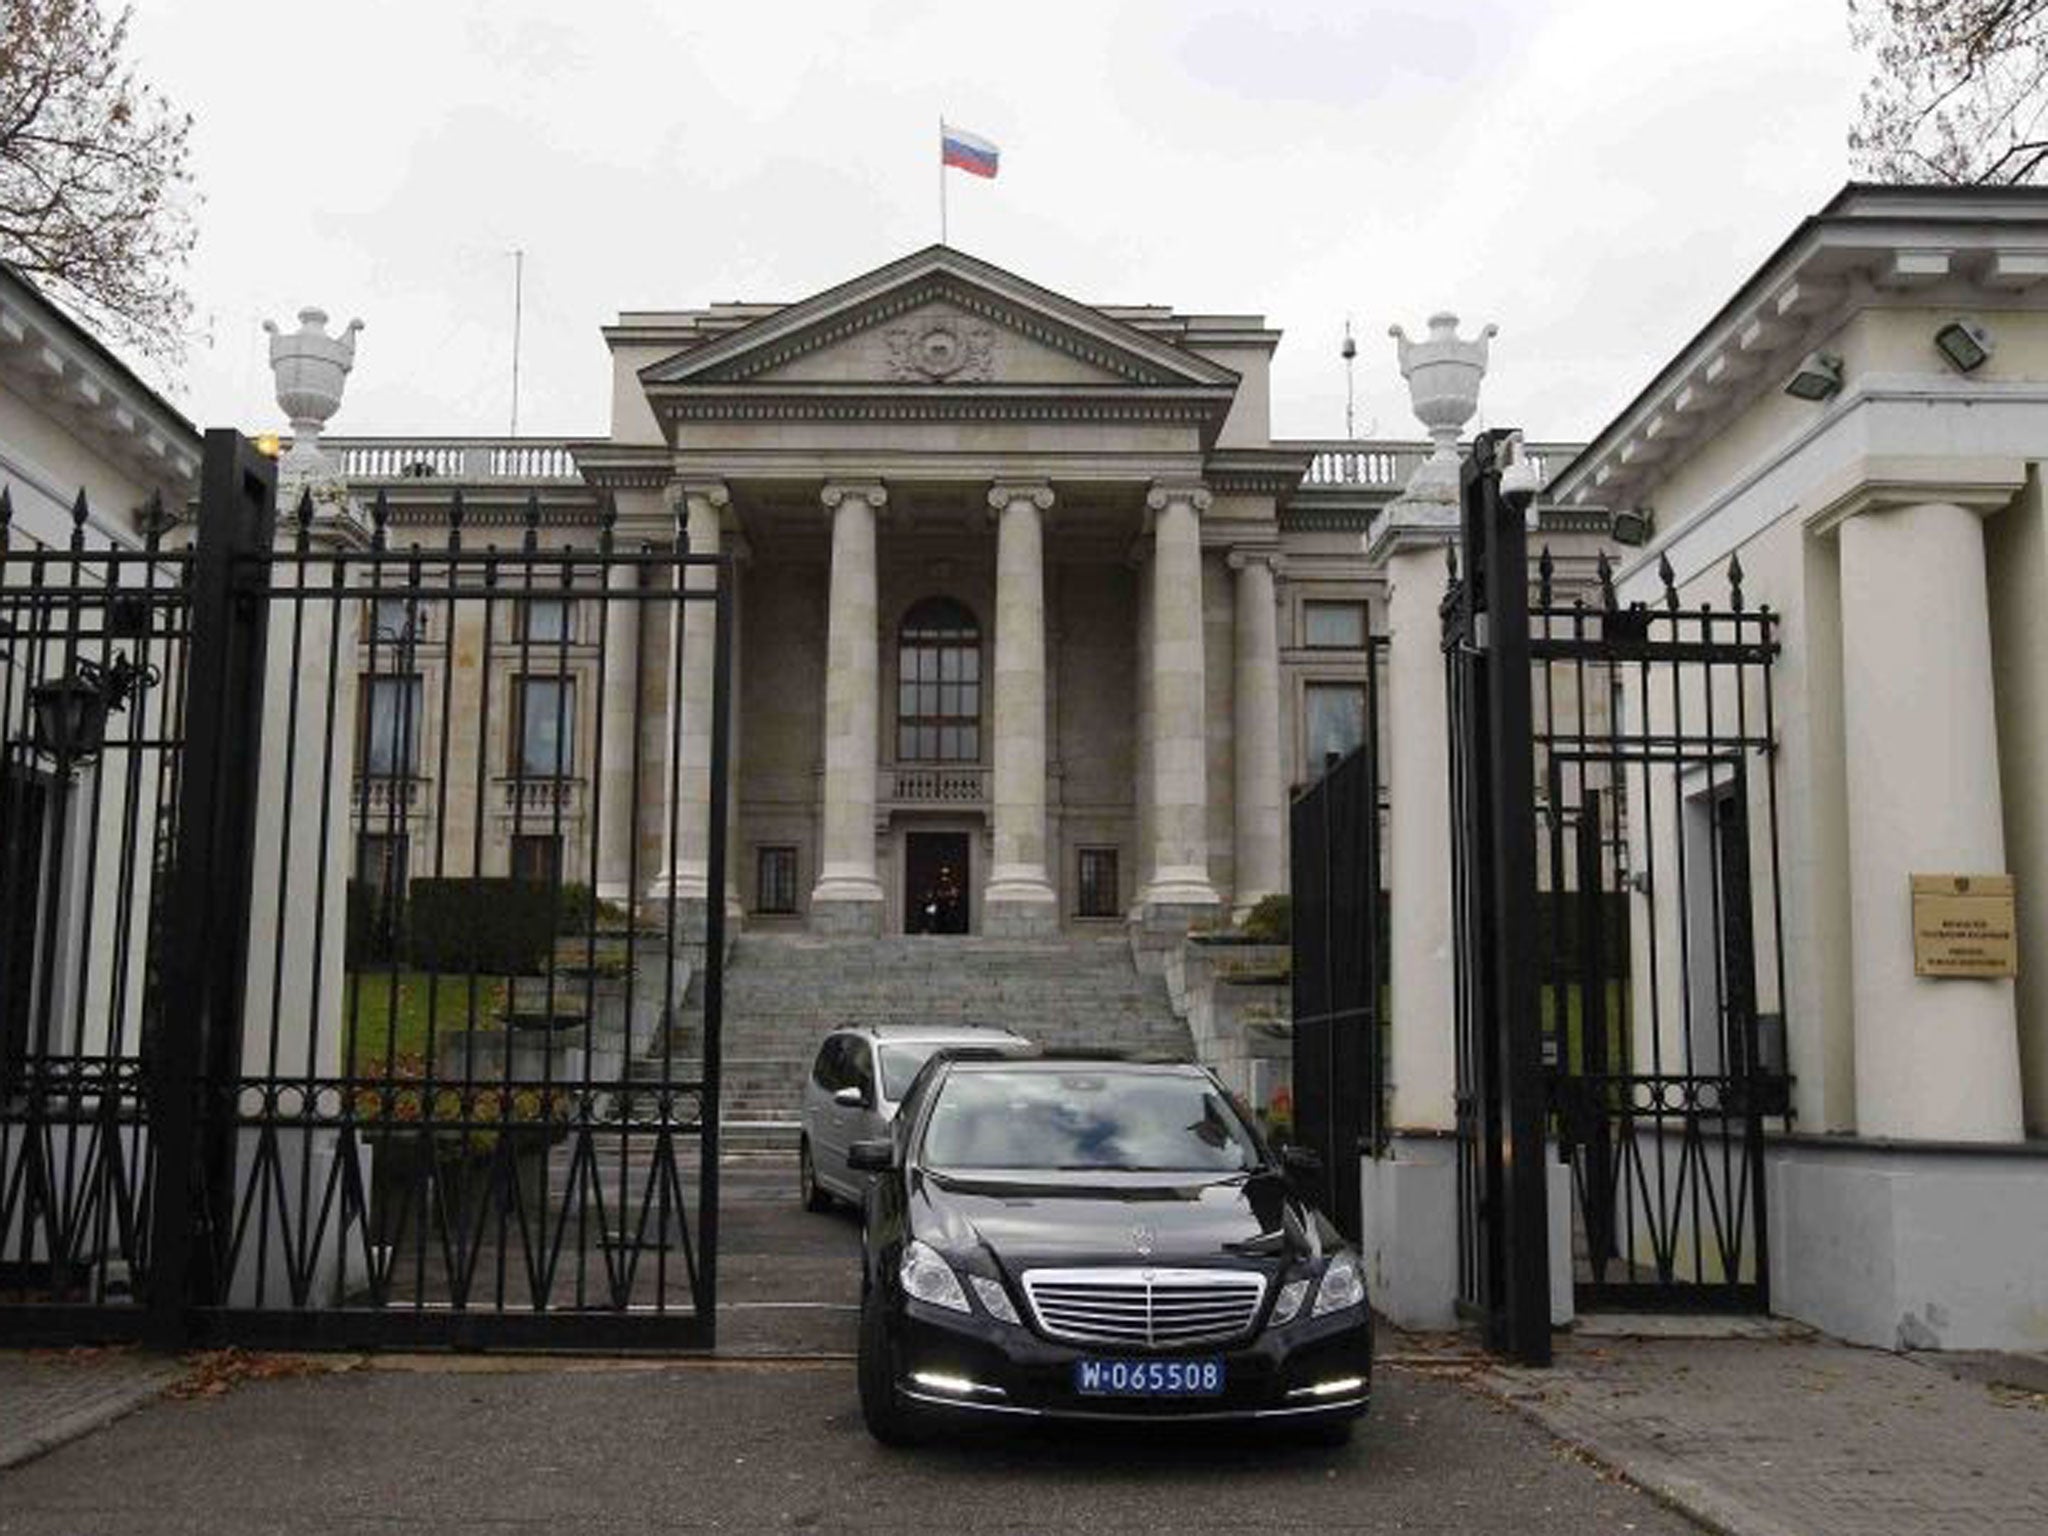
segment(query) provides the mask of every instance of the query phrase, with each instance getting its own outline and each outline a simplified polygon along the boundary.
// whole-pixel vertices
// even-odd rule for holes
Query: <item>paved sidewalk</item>
[[[1477,1388],[1508,1401],[1543,1427],[1716,1529],[1740,1536],[1908,1536],[2048,1530],[2048,1364],[2036,1357],[1944,1357],[1867,1351],[1811,1336],[1779,1339],[1561,1339],[1555,1367],[1547,1373],[1489,1364],[1468,1377]]]
[[[0,1351],[0,1469],[17,1465],[106,1424],[150,1402],[186,1372],[178,1360],[129,1350],[84,1349],[61,1351]]]

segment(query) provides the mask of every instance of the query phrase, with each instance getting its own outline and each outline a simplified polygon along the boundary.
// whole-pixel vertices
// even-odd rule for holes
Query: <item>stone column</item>
[[[1936,499],[1861,497],[1839,521],[1845,744],[1848,811],[1857,1131],[1863,1137],[2004,1142],[2021,1138],[2020,1072],[2013,983],[2009,980],[1931,980],[1914,975],[1909,877],[1914,874],[1978,874],[2006,872],[1982,513],[1988,507]]]
[[[1391,901],[1389,973],[1392,987],[1390,1045],[1391,1121],[1404,1132],[1455,1128],[1454,977],[1449,723],[1438,611],[1447,579],[1443,551],[1453,534],[1445,527],[1412,518],[1375,528],[1369,544],[1384,560],[1388,584],[1388,661],[1385,717],[1396,724],[1387,734],[1387,778],[1391,806],[1387,852]]]
[[[1053,504],[1053,492],[1043,484],[996,485],[988,497],[998,521],[996,617],[993,676],[993,860],[984,896],[983,927],[991,935],[1043,935],[1058,930],[1058,909],[1046,866],[1046,709],[1045,598],[1042,515]]]
[[[602,803],[595,888],[599,898],[624,904],[631,895],[633,843],[637,827],[633,767],[637,749],[638,697],[641,601],[636,600],[643,566],[627,565],[607,569],[604,617],[605,673],[600,742]],[[636,547],[621,539],[614,546],[622,550]]]
[[[1151,746],[1152,850],[1150,875],[1140,903],[1147,927],[1184,929],[1192,918],[1207,915],[1219,902],[1208,873],[1205,682],[1200,517],[1210,507],[1210,493],[1203,487],[1160,485],[1149,492],[1147,505],[1153,520],[1151,631]]]
[[[825,755],[820,870],[811,898],[811,927],[823,933],[880,934],[885,900],[875,867],[879,699],[876,516],[887,500],[881,484],[828,484],[821,495],[832,525],[824,741]]]
[[[716,614],[712,602],[678,602],[671,634],[682,649],[679,659],[672,648],[667,660],[670,689],[668,744],[676,756],[667,781],[673,787],[675,836],[667,870],[656,877],[652,896],[688,904],[706,901],[710,824],[710,774],[715,676]],[[671,488],[671,499],[680,516],[691,555],[715,555],[720,551],[722,516],[730,495],[722,481],[690,481]],[[710,568],[691,567],[684,572],[685,590],[702,591],[714,589],[716,577]]]
[[[1279,556],[1269,550],[1233,550],[1228,560],[1235,571],[1234,786],[1235,880],[1232,915],[1240,921],[1262,897],[1285,892],[1285,818],[1280,723],[1280,675],[1275,579]]]

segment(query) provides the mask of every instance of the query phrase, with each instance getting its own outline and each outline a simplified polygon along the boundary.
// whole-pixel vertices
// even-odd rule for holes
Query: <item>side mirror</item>
[[[833,1100],[836,1105],[846,1108],[868,1108],[868,1099],[865,1090],[855,1084],[838,1088],[833,1095]]]
[[[848,1148],[848,1165],[851,1170],[859,1172],[880,1173],[890,1171],[896,1163],[893,1142],[888,1139],[854,1141]]]
[[[1324,1164],[1320,1154],[1314,1148],[1299,1144],[1289,1144],[1282,1147],[1279,1154],[1281,1164],[1287,1172],[1306,1177],[1318,1176],[1323,1172]]]

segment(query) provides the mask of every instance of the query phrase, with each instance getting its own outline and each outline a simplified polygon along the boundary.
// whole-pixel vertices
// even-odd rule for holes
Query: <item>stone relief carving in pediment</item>
[[[994,377],[995,335],[993,327],[944,310],[931,310],[912,317],[909,323],[892,326],[886,332],[888,377],[897,380],[936,382],[986,381]]]

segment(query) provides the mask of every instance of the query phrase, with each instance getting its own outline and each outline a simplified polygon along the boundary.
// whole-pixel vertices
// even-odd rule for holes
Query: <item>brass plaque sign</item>
[[[1935,978],[1999,978],[2016,976],[2015,883],[2010,875],[1915,875],[1911,876],[1911,886],[1916,976]]]

